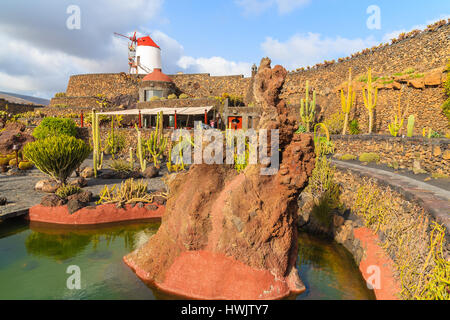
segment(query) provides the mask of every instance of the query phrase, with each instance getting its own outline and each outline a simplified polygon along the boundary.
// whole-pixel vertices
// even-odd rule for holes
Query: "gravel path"
[[[0,174],[0,196],[7,198],[8,203],[4,206],[0,206],[0,221],[18,216],[23,215],[28,213],[28,209],[40,202],[45,193],[34,190],[35,183],[48,177],[42,173],[38,169],[34,169],[27,172],[27,174],[22,176],[8,176],[5,174]],[[88,179],[88,184],[84,189],[92,192],[94,196],[98,195],[106,185],[111,186],[115,184],[119,184],[124,180],[118,179]],[[149,191],[152,192],[165,188],[165,185],[161,178],[168,171],[165,167],[161,171],[159,177],[151,179],[144,179],[148,184]],[[88,166],[92,167],[92,159],[87,159],[80,168]]]

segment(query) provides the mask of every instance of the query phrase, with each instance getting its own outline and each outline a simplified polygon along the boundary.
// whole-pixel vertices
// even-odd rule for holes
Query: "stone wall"
[[[335,144],[337,156],[347,154],[358,156],[363,153],[371,152],[376,153],[380,156],[380,162],[384,164],[400,168],[418,171],[424,170],[430,173],[437,173],[450,175],[450,140],[446,139],[429,139],[420,137],[406,138],[395,137],[376,135],[369,135],[349,136],[336,135],[331,137],[332,140]]]
[[[431,70],[444,67],[450,57],[450,23],[418,33],[413,36],[386,46],[380,46],[372,50],[365,50],[365,53],[356,55],[352,58],[302,71],[289,73],[282,91],[282,96],[290,104],[297,104],[305,94],[305,81],[310,80],[310,87],[316,90],[319,109],[317,121],[320,121],[341,109],[339,93],[339,89],[348,77],[348,69],[352,68],[353,78],[358,79],[370,66],[377,77],[391,77],[408,69],[413,69],[416,75],[425,74]],[[421,79],[417,79],[418,86],[406,81],[402,102],[403,107],[409,104],[408,114],[416,114],[416,128],[430,127],[442,133],[450,130],[448,121],[440,108],[445,99],[441,84],[428,85],[420,85]],[[217,77],[206,74],[179,74],[170,75],[178,90],[192,97],[204,97],[217,96],[226,93],[245,97],[246,102],[250,102],[252,79],[241,76],[231,76]],[[92,97],[98,94],[103,94],[110,98],[120,95],[137,95],[139,83],[143,76],[122,74],[98,74],[76,75],[70,78],[66,94],[70,97]],[[388,133],[388,124],[393,116],[392,111],[398,102],[398,86],[393,87],[392,82],[380,89],[378,105],[376,109],[375,132]],[[358,90],[356,97],[356,107],[352,110],[351,119],[358,119],[361,131],[367,132],[368,115],[363,103],[361,90]],[[90,104],[88,100],[53,99],[51,104],[65,103],[72,106]]]

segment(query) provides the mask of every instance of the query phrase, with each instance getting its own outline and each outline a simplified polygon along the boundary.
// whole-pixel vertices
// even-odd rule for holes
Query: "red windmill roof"
[[[172,79],[168,76],[164,74],[160,68],[155,68],[152,73],[148,74],[144,77],[142,81],[155,81],[168,82],[172,82]]]
[[[160,48],[149,36],[145,36],[137,39],[138,46],[150,46],[155,47],[160,49]]]

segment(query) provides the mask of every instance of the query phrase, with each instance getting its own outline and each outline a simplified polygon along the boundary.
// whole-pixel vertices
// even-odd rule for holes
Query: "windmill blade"
[[[122,34],[114,32],[114,35],[121,37],[127,38],[128,39],[132,41],[132,38],[128,36],[126,36]]]

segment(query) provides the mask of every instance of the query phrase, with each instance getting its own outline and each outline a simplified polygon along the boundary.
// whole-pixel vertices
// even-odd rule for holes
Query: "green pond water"
[[[122,261],[122,257],[147,241],[158,230],[159,222],[109,226],[105,228],[87,229],[69,229],[39,224],[30,224],[20,218],[0,223],[0,299],[175,299],[145,285]],[[349,253],[342,246],[327,240],[303,234],[299,235],[299,257],[298,261],[300,276],[308,290],[303,294],[289,299],[374,299],[374,294],[367,287]],[[81,290],[69,290],[66,284],[72,273],[67,273],[68,266],[79,266],[81,273]]]

